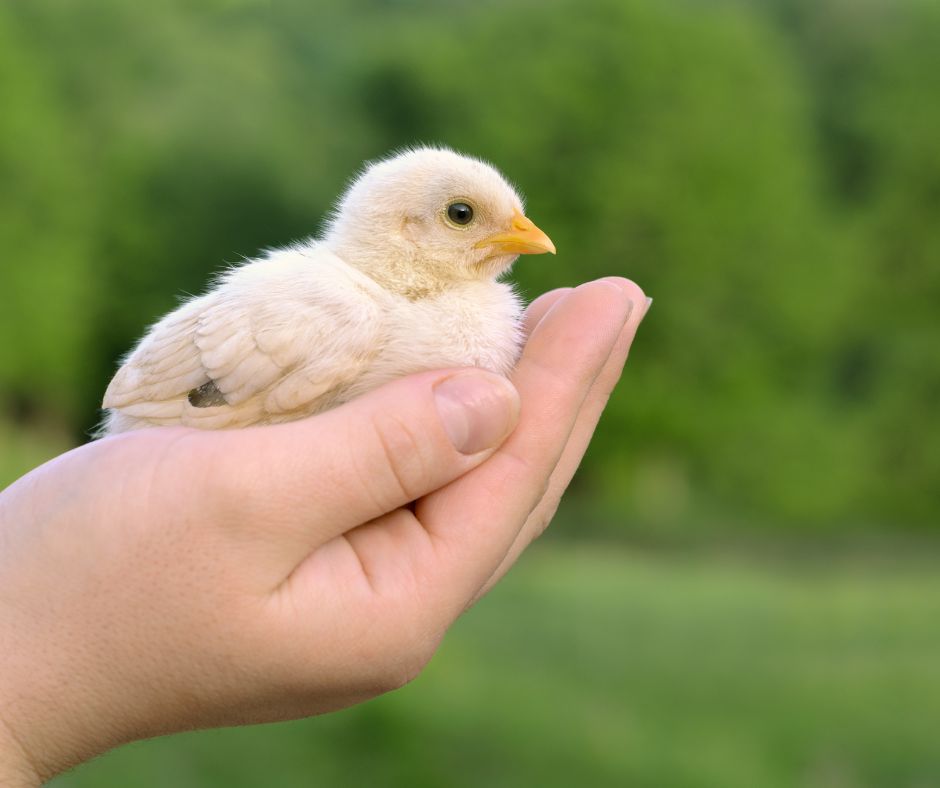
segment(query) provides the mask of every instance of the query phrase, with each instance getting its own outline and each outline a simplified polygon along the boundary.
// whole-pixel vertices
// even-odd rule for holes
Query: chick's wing
[[[210,427],[251,423],[300,410],[315,411],[317,403],[356,379],[374,354],[380,329],[380,311],[374,299],[342,277],[315,278],[267,260],[232,272],[217,290],[185,304],[156,324],[130,355],[109,385],[102,405],[156,424],[178,423]]]

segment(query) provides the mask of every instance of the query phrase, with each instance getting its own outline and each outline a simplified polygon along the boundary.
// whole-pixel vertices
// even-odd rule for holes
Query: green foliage
[[[29,400],[36,408],[63,412],[73,418],[79,417],[75,392],[98,383],[84,374],[91,343],[91,318],[95,312],[94,290],[91,286],[87,200],[76,158],[74,139],[69,132],[67,114],[57,100],[48,76],[53,67],[16,34],[16,29],[3,24],[0,8],[0,90],[5,108],[0,115],[0,284],[3,301],[0,311],[0,391],[21,400]]]
[[[484,786],[643,786],[647,788],[788,788],[933,786],[940,782],[940,753],[935,744],[940,718],[940,636],[935,625],[940,612],[940,594],[934,567],[861,561],[742,565],[734,559],[694,558],[678,561],[615,551],[565,551],[534,549],[502,585],[457,624],[427,672],[407,689],[342,713],[291,724],[192,734],[130,746],[53,781],[54,788],[180,786],[415,786],[465,788]]]
[[[36,467],[71,448],[68,434],[63,434],[46,426],[42,428],[20,429],[0,419],[0,445],[3,449],[0,453],[0,491],[12,483],[29,470]]]
[[[796,0],[645,3],[640,0],[429,2],[279,3],[227,0],[198,4],[56,3],[49,1],[0,5],[0,245],[0,403],[39,422],[67,423],[78,437],[97,420],[96,405],[118,358],[149,323],[231,261],[310,233],[361,161],[417,141],[441,142],[492,160],[527,192],[530,213],[558,244],[558,258],[520,260],[514,274],[527,294],[613,272],[634,277],[657,299],[577,486],[614,520],[660,531],[703,522],[753,522],[832,529],[864,524],[937,526],[940,516],[940,430],[940,229],[940,103],[940,6],[927,0],[880,3]]]

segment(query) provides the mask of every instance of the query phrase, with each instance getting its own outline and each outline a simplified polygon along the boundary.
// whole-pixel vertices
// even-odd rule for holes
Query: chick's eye
[[[448,218],[454,223],[458,225],[467,225],[472,221],[474,213],[471,206],[462,202],[456,202],[449,205],[447,209]]]

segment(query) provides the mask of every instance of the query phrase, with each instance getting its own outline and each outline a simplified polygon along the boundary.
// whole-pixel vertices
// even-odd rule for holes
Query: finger
[[[589,389],[606,362],[633,306],[620,286],[601,281],[583,285],[563,297],[539,323],[528,342],[512,379],[522,398],[522,412],[517,430],[486,463],[417,503],[415,512],[437,545],[441,564],[450,576],[447,586],[463,596],[463,603],[486,581],[502,560],[528,516],[543,495]]]
[[[533,301],[526,310],[523,323],[523,331],[525,336],[528,337],[543,318],[561,299],[572,291],[572,288],[565,287],[546,292]]]
[[[624,367],[637,332],[649,308],[649,300],[635,283],[622,279],[618,284],[623,287],[632,301],[643,306],[634,310],[624,327],[606,364],[595,380],[582,407],[563,453],[550,479],[548,491],[534,513],[538,516],[538,510],[544,503],[552,512],[574,476],[589,445],[604,410],[622,375]],[[540,534],[538,527],[526,527],[520,535],[520,540],[527,544]],[[542,525],[542,529],[549,522],[550,514]]]
[[[208,434],[203,439],[211,443],[217,463],[213,475],[225,481],[218,486],[229,520],[246,527],[249,533],[275,543],[271,548],[297,562],[321,544],[351,528],[394,510],[449,482],[483,462],[514,428],[519,414],[519,396],[510,382],[500,376],[476,368],[423,373],[397,380],[340,407],[305,420],[279,425]]]
[[[649,300],[636,284],[620,278],[616,283],[622,287],[635,304],[642,304],[644,308],[634,310],[624,327],[606,364],[595,380],[578,416],[566,446],[551,476],[546,493],[531,514],[504,559],[477,596],[482,596],[505,574],[531,542],[541,534],[550,522],[564,493],[575,474],[585,453],[609,398],[621,376],[629,351],[637,331],[649,308]]]

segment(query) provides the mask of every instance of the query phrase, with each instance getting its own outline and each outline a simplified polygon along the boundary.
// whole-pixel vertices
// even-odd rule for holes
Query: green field
[[[782,786],[921,788],[940,785],[940,565],[927,556],[901,558],[889,551],[799,559],[737,554],[675,556],[545,543],[532,550],[499,588],[459,622],[424,675],[403,690],[359,708],[309,721],[244,729],[198,733],[131,745],[53,782],[55,788],[86,786],[348,786],[711,786],[751,788]]]

